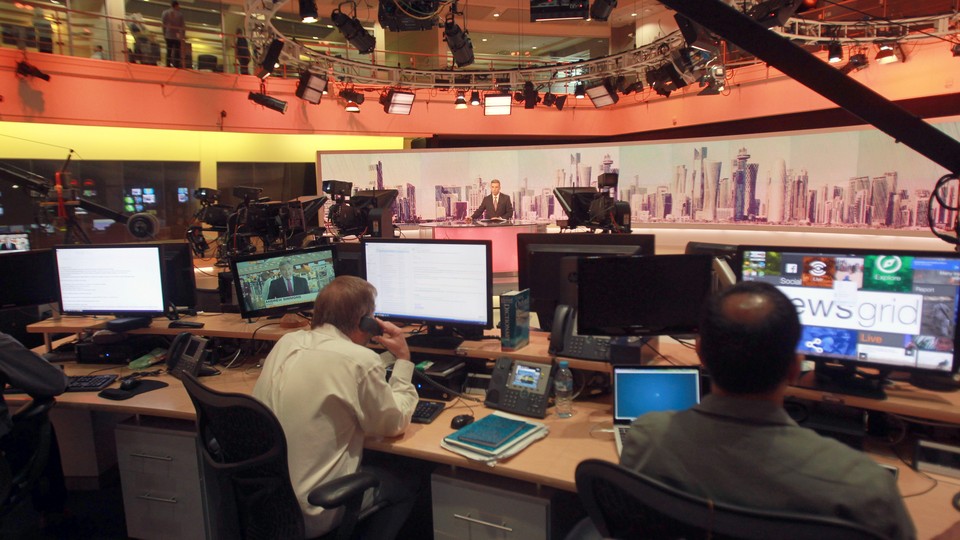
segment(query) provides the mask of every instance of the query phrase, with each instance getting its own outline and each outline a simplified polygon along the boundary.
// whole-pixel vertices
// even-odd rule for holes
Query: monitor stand
[[[817,361],[815,370],[804,374],[797,383],[796,386],[814,389],[826,393],[850,395],[871,399],[882,400],[886,399],[886,394],[883,388],[889,371],[881,370],[877,376],[863,376],[855,367],[830,365]]]
[[[455,335],[452,328],[443,328],[431,325],[427,325],[427,332],[416,334],[408,335],[406,339],[408,346],[412,347],[447,350],[453,350],[459,347],[463,343],[464,339]]]
[[[952,392],[960,390],[960,384],[948,373],[926,373],[914,372],[910,374],[909,383],[918,388],[940,392]]]

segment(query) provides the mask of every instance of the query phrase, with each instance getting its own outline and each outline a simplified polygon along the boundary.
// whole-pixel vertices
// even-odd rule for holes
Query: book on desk
[[[505,351],[515,351],[529,344],[530,338],[530,288],[517,291],[510,291],[500,295],[501,325],[501,348]]]
[[[492,464],[516,454],[534,442],[546,436],[548,432],[546,425],[539,422],[531,422],[516,416],[500,412],[495,412],[464,427],[445,437],[441,443],[441,447],[477,461],[482,461]]]

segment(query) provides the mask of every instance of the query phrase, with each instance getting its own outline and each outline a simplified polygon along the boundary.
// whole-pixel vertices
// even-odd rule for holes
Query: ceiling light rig
[[[257,71],[255,75],[262,80],[270,76],[275,68],[279,67],[279,61],[285,42],[283,39],[276,38],[272,40],[268,47],[267,47],[261,60]]]
[[[384,111],[389,114],[403,115],[407,115],[411,114],[413,103],[415,99],[415,93],[409,90],[395,89],[391,89],[382,94],[379,100],[380,104],[383,105]]]
[[[315,0],[299,0],[299,10],[302,22],[310,24],[318,22],[319,17]]]
[[[905,61],[905,55],[899,43],[895,42],[882,42],[877,44],[878,48],[878,52],[875,57],[875,61],[880,64],[887,64]]]
[[[269,109],[285,114],[287,106],[287,102],[273,97],[266,94],[265,84],[261,83],[259,93],[251,92],[248,93],[248,99],[251,101]]]
[[[322,96],[327,94],[328,79],[323,75],[315,73],[305,69],[301,74],[295,93],[297,97],[302,99],[312,104],[319,104]]]
[[[599,21],[607,21],[614,8],[617,7],[617,0],[594,0],[594,1],[590,9],[590,15],[591,19]]]
[[[344,103],[344,110],[347,112],[356,113],[360,113],[360,106],[365,102],[365,95],[354,90],[345,88],[339,92],[339,96]]]
[[[842,44],[838,41],[832,41],[828,46],[828,63],[834,64],[842,62],[844,57]]]
[[[352,1],[343,2],[331,13],[331,17],[335,26],[347,40],[354,47],[362,54],[370,54],[375,50],[376,44],[376,38],[364,28],[356,16],[356,2]],[[348,4],[351,8],[351,15],[343,14],[342,7]]]
[[[459,110],[469,108],[465,97],[465,93],[462,91],[458,91],[457,96],[455,102],[455,109]]]

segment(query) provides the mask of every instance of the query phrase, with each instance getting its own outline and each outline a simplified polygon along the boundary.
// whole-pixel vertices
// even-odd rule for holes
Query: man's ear
[[[804,360],[804,354],[797,353],[794,358],[794,361],[790,364],[787,375],[787,382],[792,385],[798,381],[802,372],[802,363]]]

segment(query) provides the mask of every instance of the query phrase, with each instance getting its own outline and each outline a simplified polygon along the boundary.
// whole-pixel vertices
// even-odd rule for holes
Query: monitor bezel
[[[281,306],[273,306],[256,309],[247,309],[243,291],[243,285],[237,267],[238,263],[267,260],[275,258],[280,259],[292,256],[326,252],[330,252],[330,264],[334,269],[334,273],[336,277],[335,264],[335,253],[333,245],[325,245],[276,251],[270,251],[244,256],[232,257],[229,261],[235,296],[241,317],[249,319],[264,317],[279,316],[289,313],[312,310],[315,302],[315,297],[308,301],[303,301]]]
[[[41,305],[60,301],[59,282],[56,267],[56,260],[52,249],[33,249],[29,250],[0,251],[0,268],[8,268],[8,272],[0,272],[4,277],[4,294],[0,302],[0,309]],[[24,272],[25,264],[29,270]]]
[[[458,329],[490,329],[494,327],[493,314],[493,278],[492,263],[493,257],[491,240],[464,240],[412,238],[362,238],[361,245],[360,270],[363,278],[367,280],[367,244],[401,243],[410,245],[437,243],[456,245],[464,245],[485,246],[486,270],[486,291],[485,295],[486,313],[486,321],[483,325],[472,321],[461,321],[450,319],[428,319],[411,315],[407,316],[402,314],[384,315],[377,315],[385,320],[407,324],[420,324],[439,327],[450,327]]]
[[[900,256],[954,259],[960,260],[960,253],[949,251],[937,251],[824,247],[759,245],[739,245],[736,256],[734,271],[738,282],[743,282],[743,257],[747,251],[784,251],[796,253],[804,252],[835,256],[893,255]],[[884,372],[899,372],[941,375],[947,377],[956,375],[960,370],[960,332],[954,330],[953,361],[949,371],[910,366],[900,366],[887,363],[866,361],[841,357],[815,356],[804,355],[805,359],[813,361],[820,365],[837,365],[852,368],[869,368]],[[960,324],[960,307],[958,307],[956,315]],[[960,286],[958,286],[958,306],[960,305]]]
[[[53,249],[55,270],[57,279],[58,301],[63,315],[114,315],[120,317],[155,317],[162,316],[165,312],[167,288],[166,277],[163,266],[163,256],[162,247],[157,243],[123,243],[119,244],[86,244],[56,245]],[[70,309],[64,304],[62,286],[60,276],[59,251],[119,249],[135,249],[137,248],[146,248],[155,250],[158,273],[160,278],[161,305],[158,310],[108,310],[104,309],[84,310]]]

